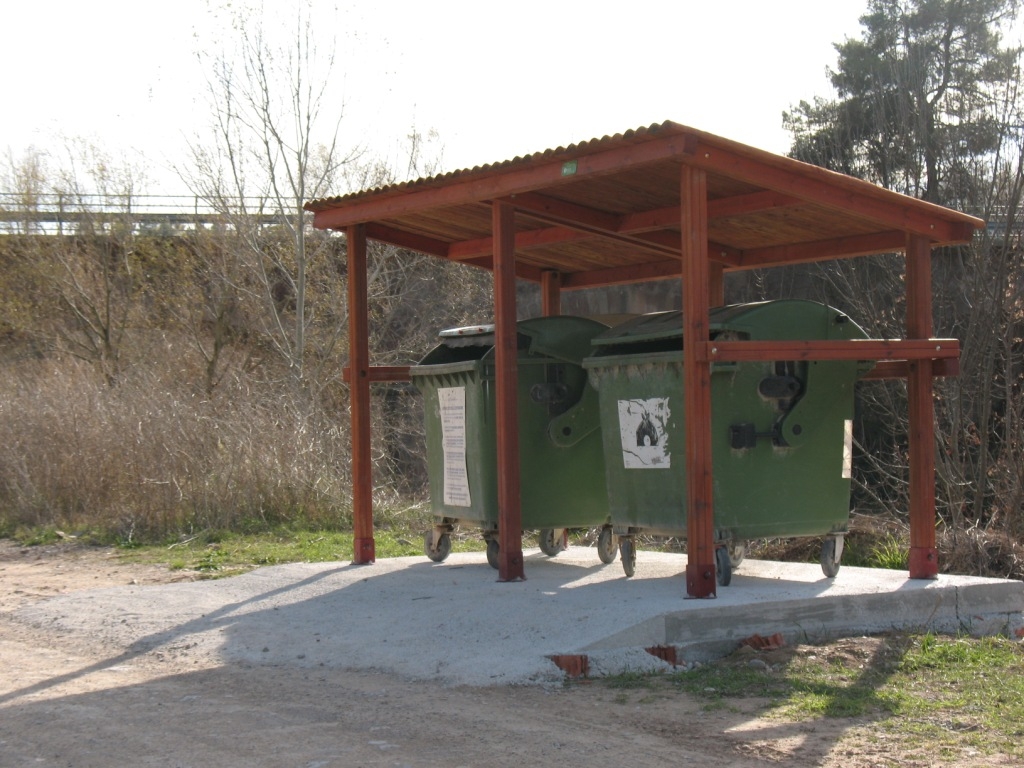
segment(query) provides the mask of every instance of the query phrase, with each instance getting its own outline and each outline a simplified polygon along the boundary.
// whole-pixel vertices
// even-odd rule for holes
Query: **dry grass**
[[[182,358],[169,351],[162,372],[146,366],[130,369],[112,387],[91,367],[71,360],[22,362],[0,368],[0,388],[8,394],[0,405],[0,431],[6,436],[0,448],[0,533],[12,533],[19,528],[53,526],[123,542],[152,540],[194,530],[244,529],[298,520],[308,524],[343,522],[346,515],[349,458],[345,420],[328,413],[313,395],[288,395],[287,386],[237,378],[209,398],[183,382],[195,380],[174,370]]]
[[[1015,579],[1024,579],[1024,546],[1007,532],[976,527],[962,530],[942,525],[936,534],[940,568],[943,572]],[[843,564],[853,566],[906,569],[909,546],[909,528],[905,522],[890,514],[855,514],[851,515],[850,528],[843,554]],[[752,543],[747,552],[750,557],[778,560],[816,562],[820,552],[820,538],[766,540]]]

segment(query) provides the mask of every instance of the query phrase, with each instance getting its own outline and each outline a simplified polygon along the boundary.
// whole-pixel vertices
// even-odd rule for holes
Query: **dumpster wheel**
[[[829,578],[833,578],[839,573],[844,540],[842,536],[829,536],[824,540],[822,545],[820,562],[824,575]]]
[[[745,557],[747,543],[744,539],[739,541],[731,541],[728,546],[729,561],[733,570],[739,567]]]
[[[548,556],[554,557],[566,549],[566,529],[562,528],[555,528],[553,529],[541,529],[538,536],[540,549]]]
[[[607,564],[613,563],[617,556],[618,544],[616,537],[611,526],[607,525],[602,528],[597,541],[598,554],[602,563]]]
[[[716,578],[717,584],[724,587],[729,586],[732,576],[732,564],[728,547],[720,546],[715,549]]]
[[[450,536],[447,532],[440,535],[437,540],[435,547],[434,544],[434,537],[435,531],[432,529],[426,532],[424,536],[424,553],[431,561],[440,563],[447,559],[451,551],[451,540]]]
[[[624,537],[620,539],[619,548],[619,552],[624,573],[627,578],[631,577],[635,574],[636,556],[636,551],[635,544],[632,538]]]
[[[493,568],[497,570],[500,567],[499,558],[500,547],[497,538],[488,538],[487,540],[486,555],[488,564]]]

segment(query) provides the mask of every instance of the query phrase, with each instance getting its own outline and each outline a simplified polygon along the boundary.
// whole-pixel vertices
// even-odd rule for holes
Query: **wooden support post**
[[[561,315],[560,297],[561,279],[561,274],[554,270],[544,270],[541,274],[541,289],[542,315],[546,317]]]
[[[349,380],[351,421],[353,525],[354,541],[353,563],[360,564],[373,563],[375,559],[375,543],[373,538],[370,403],[370,383],[368,335],[367,243],[364,225],[356,225],[346,228],[347,241],[350,372]]]
[[[522,545],[518,408],[518,372],[514,208],[507,203],[494,202],[492,212],[492,229],[494,260],[496,415],[498,500],[499,581],[506,582],[525,578],[523,562]]]
[[[938,573],[938,560],[936,544],[935,443],[932,360],[909,361],[908,392],[909,428],[909,477],[910,531],[909,577],[916,579],[935,579]],[[929,339],[933,332],[931,264],[931,243],[922,236],[908,236],[906,255],[907,331],[911,339]]]
[[[683,363],[687,531],[687,595],[696,599],[716,596],[713,507],[710,362],[700,352],[709,341],[709,309],[710,281],[707,248],[707,181],[705,172],[683,164],[680,181],[683,319]]]
[[[709,307],[722,307],[725,303],[725,294],[724,281],[725,265],[720,262],[712,261],[709,264]]]

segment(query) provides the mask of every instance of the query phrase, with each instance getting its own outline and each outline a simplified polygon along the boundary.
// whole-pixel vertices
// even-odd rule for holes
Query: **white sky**
[[[783,154],[790,142],[781,125],[781,112],[801,100],[830,94],[824,70],[835,65],[834,43],[861,35],[858,20],[868,0],[648,0],[642,3],[612,3],[607,0],[521,0],[511,3],[453,0],[354,0],[338,4],[336,83],[345,90],[345,141],[366,143],[374,153],[389,157],[413,126],[422,133],[435,128],[444,147],[444,170],[471,167],[669,120]],[[4,108],[0,117],[0,150],[19,153],[28,145],[51,149],[62,144],[61,136],[93,138],[112,151],[139,152],[154,169],[149,193],[175,193],[184,186],[160,168],[182,160],[184,142],[209,119],[195,49],[231,34],[210,24],[206,0],[142,3],[137,0],[39,1],[0,0],[4,37],[0,50]],[[280,8],[294,0],[267,0],[268,7]]]

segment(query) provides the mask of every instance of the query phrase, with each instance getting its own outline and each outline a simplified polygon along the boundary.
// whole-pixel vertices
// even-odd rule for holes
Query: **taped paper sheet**
[[[444,480],[443,501],[446,506],[471,507],[471,499],[466,461],[466,420],[465,387],[438,388],[444,465]]]
[[[848,419],[844,423],[844,440],[843,453],[842,478],[847,479],[852,479],[853,451],[853,421]]]

